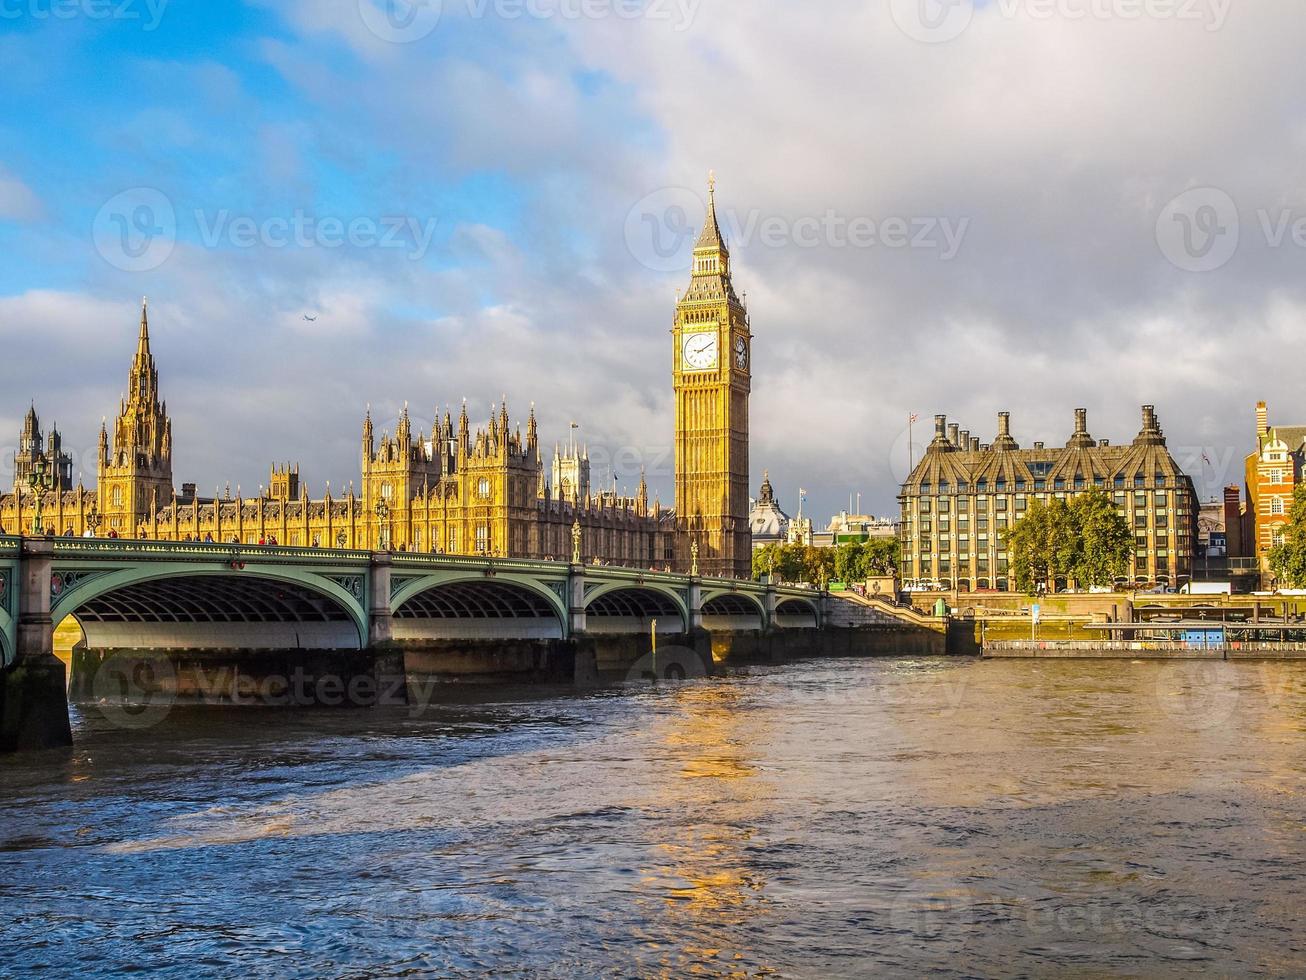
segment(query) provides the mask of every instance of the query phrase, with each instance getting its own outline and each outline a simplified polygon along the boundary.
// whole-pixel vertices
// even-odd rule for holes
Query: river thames
[[[1276,664],[884,660],[817,660],[675,685],[487,693],[412,710],[175,709],[149,728],[121,727],[89,707],[74,713],[76,748],[69,754],[0,758],[0,918],[4,923],[0,974],[154,972],[174,976],[855,976],[1166,976],[1306,974],[1306,918],[1300,896],[1306,869],[1306,667]]]

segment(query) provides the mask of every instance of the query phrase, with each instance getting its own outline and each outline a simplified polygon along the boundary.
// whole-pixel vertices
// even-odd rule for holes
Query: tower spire
[[[138,354],[149,355],[148,306],[148,297],[142,297],[141,316],[138,341]]]
[[[724,244],[718,221],[715,204],[715,198],[716,178],[715,171],[710,171],[708,182],[708,204],[704,227],[695,246],[695,250],[707,248],[724,249]]]

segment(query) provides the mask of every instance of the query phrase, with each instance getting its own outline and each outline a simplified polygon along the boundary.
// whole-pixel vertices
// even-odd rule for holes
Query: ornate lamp
[[[35,500],[35,507],[32,528],[33,534],[38,537],[46,535],[43,520],[44,493],[54,489],[55,483],[54,474],[48,471],[44,457],[40,457],[35,461],[33,469],[28,478],[28,486],[32,490]]]
[[[387,522],[390,514],[390,510],[384,499],[377,502],[376,510],[376,514],[378,518],[380,540],[379,544],[382,550],[389,550],[389,528]]]

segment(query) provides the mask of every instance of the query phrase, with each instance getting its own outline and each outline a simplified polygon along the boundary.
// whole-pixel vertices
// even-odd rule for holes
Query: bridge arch
[[[567,635],[568,611],[558,593],[527,576],[511,574],[487,576],[483,574],[445,573],[425,576],[404,584],[393,593],[392,606],[394,639],[470,639],[487,638],[546,639],[562,638]]]
[[[602,584],[586,595],[586,627],[588,632],[641,633],[646,632],[652,620],[658,620],[658,631],[668,633],[688,633],[690,619],[685,599],[672,588],[649,582],[640,583],[619,581]]]
[[[789,596],[780,598],[777,604],[775,614],[775,625],[781,627],[816,628],[820,625],[818,605],[813,601],[802,597]]]
[[[360,600],[342,585],[316,573],[269,565],[246,571],[211,565],[163,568],[152,565],[91,574],[70,587],[53,602],[52,617],[57,624],[70,615],[78,619],[90,648],[155,647],[218,649],[299,648],[308,649],[363,649],[368,643],[368,619]]]
[[[718,590],[704,594],[701,609],[703,624],[706,629],[737,630],[759,630],[766,627],[766,613],[764,605],[756,595],[740,591]]]

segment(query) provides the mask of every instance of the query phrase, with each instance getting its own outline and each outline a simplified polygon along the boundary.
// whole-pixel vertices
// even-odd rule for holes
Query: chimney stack
[[[1075,412],[1075,429],[1073,435],[1067,444],[1067,448],[1084,449],[1093,448],[1096,444],[1088,432],[1087,423],[1087,410],[1079,407]]]
[[[1135,445],[1153,445],[1160,446],[1165,444],[1164,436],[1159,426],[1154,406],[1145,404],[1142,408],[1142,429],[1135,441]]]
[[[1010,412],[1000,412],[998,416],[998,435],[993,444],[993,448],[998,451],[1010,451],[1020,449],[1010,433]]]
[[[1268,420],[1268,411],[1266,401],[1259,401],[1256,408],[1257,432],[1258,437],[1263,437],[1268,434],[1269,429]]]
[[[956,423],[950,423],[947,428],[949,443],[955,447],[959,446],[959,425]]]
[[[935,436],[929,448],[936,450],[947,450],[953,446],[948,437],[948,425],[946,415],[935,415]]]

